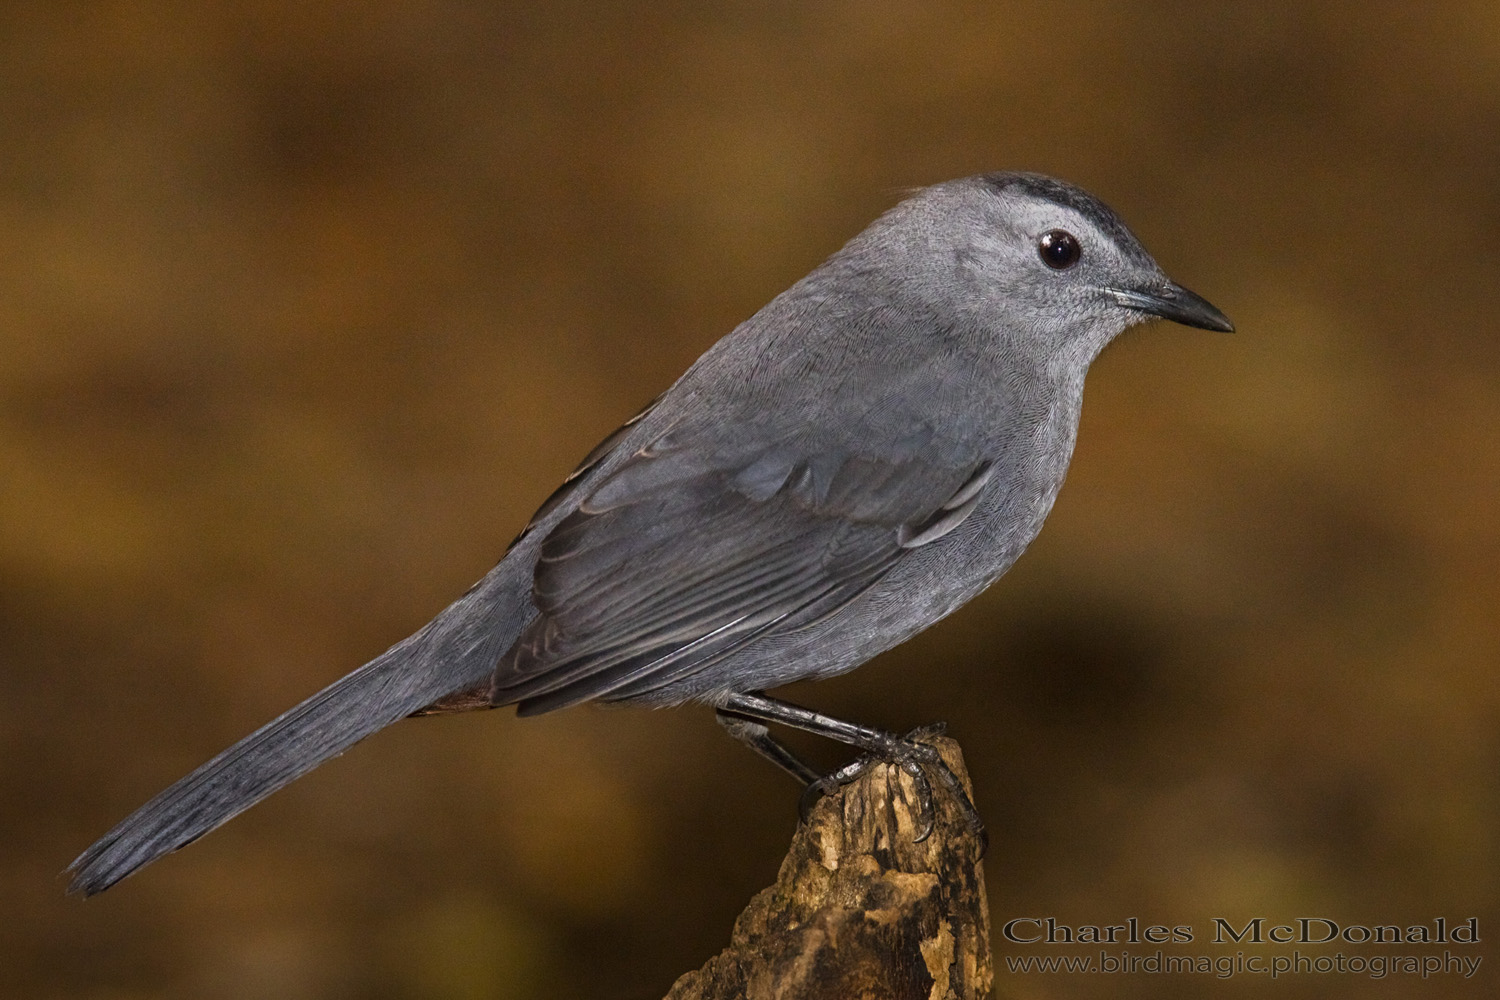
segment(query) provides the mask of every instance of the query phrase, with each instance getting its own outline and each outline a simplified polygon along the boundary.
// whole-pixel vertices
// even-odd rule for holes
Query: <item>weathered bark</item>
[[[915,797],[911,778],[896,768],[879,765],[818,805],[809,823],[798,829],[774,885],[758,893],[736,921],[729,947],[698,970],[680,977],[666,1000],[980,1000],[990,995],[992,977],[987,900],[977,844],[954,800],[934,781],[935,824],[931,835],[921,843],[913,842]],[[969,783],[957,743],[941,737],[931,741],[967,788]]]

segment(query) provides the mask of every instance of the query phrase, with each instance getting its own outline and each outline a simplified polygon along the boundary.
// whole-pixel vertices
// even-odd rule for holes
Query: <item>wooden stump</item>
[[[990,995],[992,978],[988,911],[978,845],[951,797],[934,781],[935,824],[931,835],[921,843],[913,842],[916,799],[911,778],[896,768],[878,765],[818,805],[809,823],[798,829],[774,885],[758,893],[736,921],[729,947],[696,971],[683,975],[665,1000],[980,1000]],[[931,741],[966,787],[970,785],[957,742],[941,737]]]

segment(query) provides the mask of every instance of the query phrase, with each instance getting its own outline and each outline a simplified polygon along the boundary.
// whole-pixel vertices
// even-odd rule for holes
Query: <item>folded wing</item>
[[[498,667],[491,699],[498,704],[519,703],[520,714],[534,714],[592,699],[619,700],[651,694],[699,673],[754,639],[806,627],[837,612],[881,579],[910,552],[945,537],[972,512],[990,475],[987,462],[926,453],[875,459],[853,448],[774,444],[725,454],[668,434],[641,449],[593,488],[575,512],[559,523],[543,541],[534,579],[534,600],[540,612]]]

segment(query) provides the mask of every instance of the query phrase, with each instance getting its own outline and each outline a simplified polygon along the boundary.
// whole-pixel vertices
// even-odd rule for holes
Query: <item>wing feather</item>
[[[614,700],[647,695],[709,668],[751,640],[808,626],[836,613],[876,583],[913,549],[947,535],[972,512],[989,478],[987,465],[973,456],[870,458],[844,448],[796,449],[786,444],[707,457],[683,439],[643,447],[593,487],[590,494],[542,540],[534,581],[534,601],[540,613],[498,666],[491,698],[495,704],[519,703],[522,714],[532,714],[595,698]]]

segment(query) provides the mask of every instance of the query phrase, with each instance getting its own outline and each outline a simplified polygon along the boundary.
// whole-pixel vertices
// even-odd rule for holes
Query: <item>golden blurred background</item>
[[[1495,988],[1500,770],[1500,359],[1494,305],[1500,270],[1500,8],[1490,0],[1406,2],[804,3],[175,3],[12,0],[0,9],[0,721],[0,995],[34,998],[651,998],[723,946],[737,910],[773,875],[796,818],[793,784],[720,734],[709,710],[578,710],[517,722],[508,711],[403,723],[93,902],[64,898],[60,868],[125,813],[222,747],[413,630],[486,571],[538,503],[589,447],[674,379],[702,351],[914,186],[1000,167],[1049,171],[1090,188],[1118,209],[1170,273],[1235,318],[1233,337],[1159,325],[1126,336],[1095,365],[1072,476],[1039,543],[998,586],[939,628],[848,676],[785,694],[827,712],[897,729],[945,717],[966,749],[992,840],[987,867],[994,920],[1193,923],[1205,952],[1210,920],[1320,916],[1360,925],[1479,918],[1478,978],[1074,976],[1006,973],[1002,958],[1050,953],[997,940],[1001,997],[1474,996]]]

